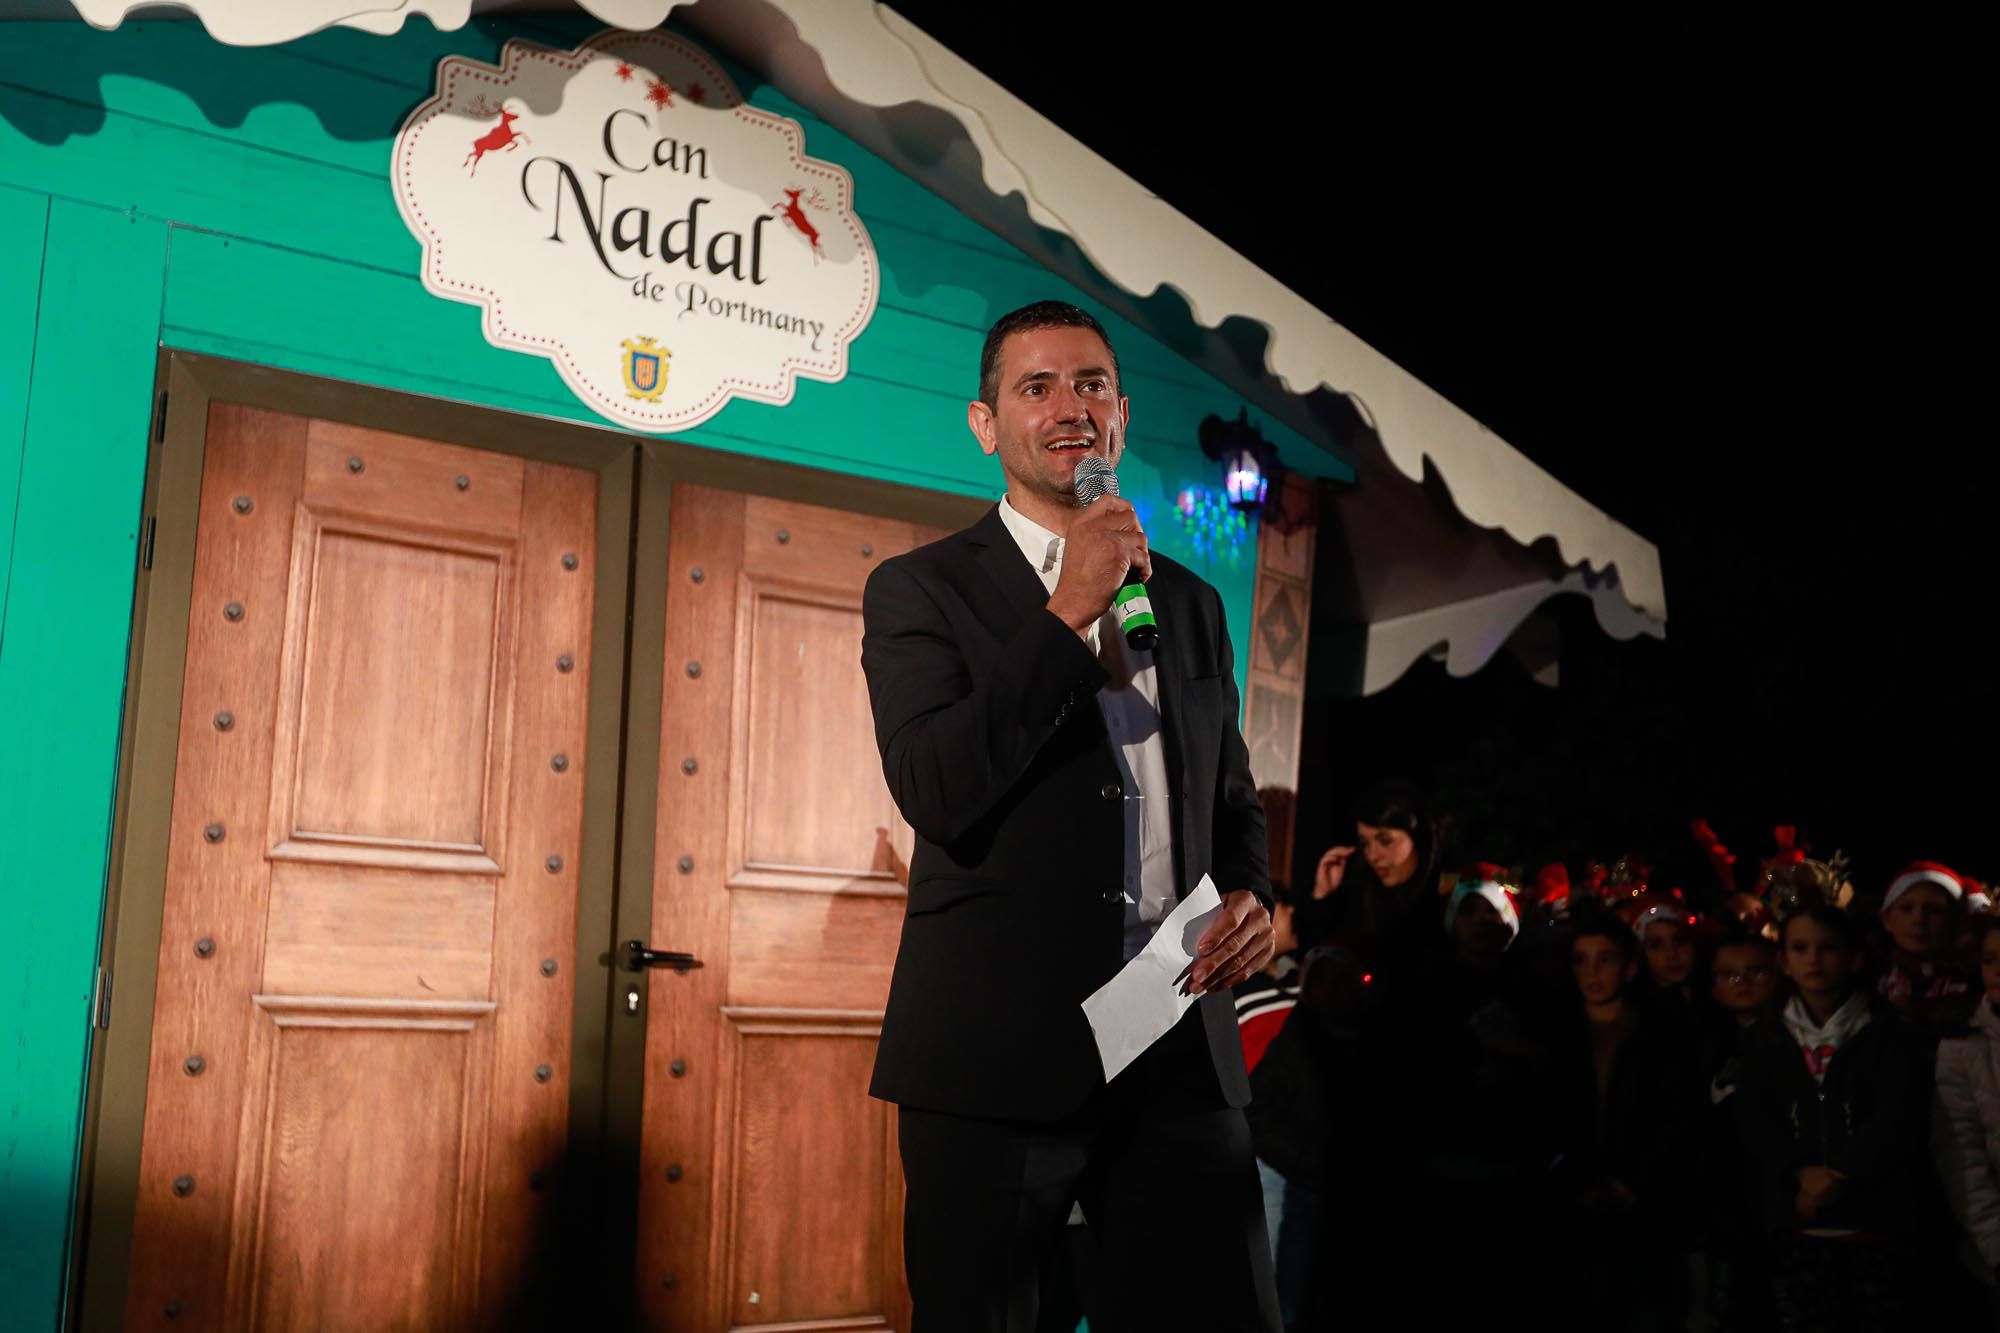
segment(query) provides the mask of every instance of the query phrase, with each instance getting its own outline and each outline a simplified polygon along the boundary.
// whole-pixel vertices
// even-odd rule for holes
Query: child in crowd
[[[1695,929],[1699,921],[1684,902],[1670,895],[1655,893],[1648,895],[1634,918],[1633,929],[1639,940],[1647,976],[1651,986],[1659,995],[1672,997],[1691,1007],[1694,999],[1693,982],[1696,960]]]
[[[1742,1080],[1734,1097],[1752,1175],[1762,1199],[1762,1220],[1772,1241],[1776,1300],[1783,1328],[1824,1332],[1900,1329],[1911,1308],[1913,1263],[1909,1240],[1920,1212],[1929,1089],[1920,1046],[1894,1016],[1877,1009],[1857,980],[1862,954],[1854,925],[1842,910],[1814,901],[1788,916],[1780,930],[1780,965],[1793,990],[1782,1011],[1761,1017],[1743,1033]]]
[[[1963,1256],[1974,1276],[1988,1289],[1996,1320],[2000,1322],[2000,919],[1981,917],[1975,927],[1984,993],[1965,1034],[1942,1041],[1936,1067],[1936,1112],[1934,1146],[1941,1177],[1954,1214],[1965,1233]]]
[[[1365,1118],[1366,1099],[1346,1095],[1364,1062],[1360,1044],[1364,984],[1355,962],[1335,945],[1323,944],[1307,951],[1296,976],[1295,1004],[1251,1071],[1251,1100],[1246,1112],[1265,1196],[1281,1315],[1286,1330],[1307,1326],[1316,1268],[1323,1289],[1327,1273],[1348,1270],[1351,1250],[1343,1235],[1323,1226],[1330,1154],[1365,1151],[1370,1130]],[[1342,1162],[1346,1183],[1359,1174],[1355,1162]],[[1345,1208],[1330,1218],[1338,1226],[1353,1215]],[[1327,1252],[1336,1257],[1332,1266],[1317,1262]]]
[[[1520,932],[1520,918],[1513,893],[1499,882],[1500,867],[1480,864],[1458,879],[1446,903],[1445,925],[1461,964],[1478,972],[1491,973],[1498,970],[1502,956]]]
[[[1570,1294],[1593,1315],[1592,1326],[1678,1329],[1687,1316],[1689,1258],[1694,1246],[1691,1156],[1696,1144],[1700,1079],[1693,1048],[1680,1024],[1664,1024],[1636,1000],[1632,987],[1640,968],[1638,941],[1632,929],[1611,912],[1579,913],[1572,932],[1571,966],[1583,1018],[1572,1044],[1568,1141],[1558,1161],[1558,1189],[1567,1199],[1585,1277]]]
[[[1760,1198],[1751,1185],[1733,1098],[1741,1078],[1742,1033],[1768,1010],[1777,990],[1777,958],[1772,940],[1738,927],[1711,946],[1708,969],[1716,1017],[1706,1033],[1705,1067],[1709,1078],[1704,1169],[1707,1185],[1706,1227],[1710,1327],[1718,1333],[1738,1333],[1776,1326],[1763,1229],[1753,1224]]]
[[[1536,1231],[1541,1219],[1531,1213],[1549,1156],[1549,1056],[1512,949],[1520,928],[1519,906],[1496,866],[1478,865],[1455,877],[1449,897],[1431,907],[1430,927],[1445,946],[1369,986],[1365,1073],[1360,1084],[1345,1070],[1333,1101],[1367,1123],[1362,1137],[1343,1142],[1337,1202],[1325,1211],[1329,1240],[1322,1263],[1354,1273],[1317,1325],[1348,1327],[1361,1292],[1394,1291],[1399,1314],[1410,1327],[1458,1327],[1477,1314],[1482,1328],[1535,1327],[1522,1304],[1535,1293],[1517,1277],[1515,1252],[1504,1240],[1452,1248],[1450,1282],[1437,1281],[1437,1254],[1420,1241],[1447,1215],[1455,1234],[1493,1238]]]
[[[1231,989],[1247,1070],[1253,1073],[1267,1048],[1283,1026],[1297,1000],[1301,954],[1300,943],[1294,929],[1296,917],[1291,890],[1276,886],[1272,920],[1275,952],[1269,964]]]
[[[1231,989],[1247,1071],[1254,1077],[1257,1067],[1294,1010],[1299,992],[1300,948],[1294,928],[1296,916],[1291,890],[1277,887],[1272,917],[1275,953],[1269,964]],[[1273,1253],[1277,1250],[1287,1188],[1284,1174],[1267,1159],[1275,1150],[1259,1140],[1253,1120],[1253,1142],[1263,1194],[1266,1221]],[[1277,1104],[1288,1100],[1283,1092],[1268,1093],[1258,1111],[1285,1117],[1293,1116],[1295,1108]]]
[[[1721,1106],[1734,1091],[1740,1076],[1741,1034],[1762,1016],[1777,994],[1778,973],[1774,944],[1763,936],[1739,930],[1721,937],[1712,948],[1709,962],[1712,998],[1721,1019],[1713,1027],[1710,1096],[1713,1103]]]
[[[1936,862],[1918,861],[1906,868],[1889,884],[1879,914],[1891,946],[1888,962],[1877,981],[1877,993],[1935,1041],[1946,1032],[1960,1029],[1969,1021],[1979,998],[1968,967],[1955,956],[1953,947],[1964,918],[1965,884],[1960,875]]]

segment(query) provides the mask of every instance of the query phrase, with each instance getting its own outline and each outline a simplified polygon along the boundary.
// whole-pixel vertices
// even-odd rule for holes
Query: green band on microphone
[[[1114,599],[1114,605],[1121,605],[1136,598],[1147,596],[1145,585],[1138,583],[1131,583],[1120,588]]]
[[[1122,628],[1128,632],[1137,627],[1157,624],[1155,616],[1149,612],[1135,612],[1121,621]]]

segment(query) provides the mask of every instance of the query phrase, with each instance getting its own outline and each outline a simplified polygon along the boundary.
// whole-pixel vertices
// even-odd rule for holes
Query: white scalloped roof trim
[[[1167,286],[1183,295],[1196,318],[1212,328],[1237,315],[1269,328],[1268,367],[1292,392],[1307,393],[1322,385],[1350,396],[1379,434],[1386,456],[1411,480],[1421,482],[1426,456],[1446,478],[1460,512],[1479,526],[1501,529],[1523,544],[1553,537],[1565,564],[1616,569],[1625,598],[1646,614],[1664,620],[1667,612],[1658,549],[1590,504],[1449,401],[1170,206],[889,7],[868,0],[746,0],[782,14],[819,58],[839,93],[859,104],[885,108],[915,100],[955,115],[979,150],[986,185],[998,197],[1020,192],[1036,222],[1068,234],[1107,278],[1141,298]],[[423,13],[440,30],[463,25],[473,0],[410,0],[366,7],[351,0],[179,0],[220,41],[243,45],[284,42],[335,24],[393,33],[409,15]],[[581,0],[582,7],[608,24],[635,29],[654,28],[685,0]],[[84,19],[101,28],[114,28],[141,0],[73,0]],[[784,69],[770,71],[782,87]]]
[[[362,4],[352,0],[71,0],[81,16],[95,28],[114,29],[135,9],[167,2],[194,14],[216,40],[233,45],[268,45],[290,41],[333,26],[348,26],[383,35],[398,32],[407,18],[423,14],[439,31],[455,31],[469,20],[474,0],[403,0],[399,3]],[[580,7],[611,26],[646,31],[662,24],[673,9],[692,0],[579,0]]]
[[[874,106],[922,99],[957,114],[981,151],[987,185],[998,195],[1020,190],[1037,221],[1067,233],[1111,281],[1142,298],[1167,285],[1182,294],[1199,321],[1214,328],[1234,315],[1254,319],[1272,331],[1266,358],[1271,371],[1293,392],[1305,394],[1320,386],[1349,395],[1379,434],[1388,457],[1410,479],[1421,483],[1427,455],[1447,481],[1459,511],[1476,525],[1503,530],[1523,545],[1551,536],[1566,564],[1616,568],[1623,594],[1636,608],[1664,621],[1666,606],[1658,549],[1587,502],[1480,423],[889,8],[861,0],[762,0],[787,14],[824,59],[827,75],[847,97]],[[902,66],[870,28],[886,30],[907,52]]]

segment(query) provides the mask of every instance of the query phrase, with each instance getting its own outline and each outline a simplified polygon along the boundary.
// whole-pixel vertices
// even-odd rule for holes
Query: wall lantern
[[[1204,455],[1222,465],[1224,478],[1224,490],[1231,508],[1244,511],[1261,511],[1274,487],[1282,482],[1283,470],[1278,461],[1277,451],[1248,420],[1246,407],[1231,421],[1212,414],[1203,419],[1198,428],[1198,439]]]

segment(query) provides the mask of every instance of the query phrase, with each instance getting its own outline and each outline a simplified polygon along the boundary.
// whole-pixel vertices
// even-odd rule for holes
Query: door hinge
[[[152,439],[157,442],[163,439],[167,415],[168,391],[162,391],[158,398],[152,432]]]
[[[156,516],[147,516],[144,523],[141,542],[141,569],[148,570],[153,569],[155,541],[157,521]]]
[[[99,1030],[108,1030],[110,1022],[112,987],[112,975],[109,970],[100,966],[97,970],[92,1012],[92,1025]]]

